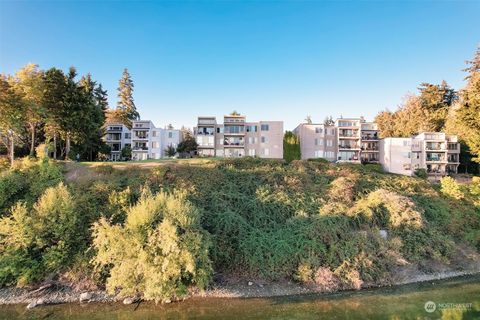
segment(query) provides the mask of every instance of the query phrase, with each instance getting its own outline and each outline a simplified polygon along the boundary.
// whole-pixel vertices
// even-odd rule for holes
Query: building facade
[[[301,124],[292,131],[299,138],[300,142],[301,155],[302,159],[324,158],[331,162],[336,161],[337,149],[338,144],[337,129],[334,125],[316,124]]]
[[[218,124],[215,117],[198,117],[197,126],[194,130],[194,134],[198,145],[198,155],[206,157],[241,157],[248,156],[266,158],[283,158],[283,121],[269,121],[247,122],[245,116],[241,115],[226,115],[223,119],[223,123]]]
[[[379,161],[378,138],[378,130],[376,124],[371,122],[367,122],[362,118],[339,118],[332,124],[301,124],[294,129],[293,133],[299,137],[302,159],[323,158],[330,161],[362,163],[376,163]]]
[[[425,132],[409,138],[385,138],[380,140],[380,162],[384,170],[388,172],[412,176],[417,169],[425,169],[428,175],[439,175],[441,176],[452,173],[457,173],[459,164],[460,147],[457,136],[449,135],[438,132]]]
[[[111,123],[106,125],[105,130],[104,142],[110,147],[110,153],[108,157],[109,161],[119,161],[123,160],[121,152],[123,148],[127,146],[131,146],[131,133],[129,129],[124,124],[118,123]]]
[[[146,120],[132,121],[131,137],[132,155],[132,160],[136,160],[159,159],[165,157],[166,155],[165,149],[169,146],[176,148],[182,140],[182,135],[180,130],[169,128],[164,129],[155,127],[152,121]]]

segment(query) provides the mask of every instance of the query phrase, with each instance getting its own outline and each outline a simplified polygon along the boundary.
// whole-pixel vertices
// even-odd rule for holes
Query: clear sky
[[[309,114],[316,123],[328,116],[364,116],[371,120],[377,112],[386,108],[395,109],[407,92],[415,92],[419,82],[439,83],[443,78],[455,88],[463,87],[465,60],[470,59],[480,41],[480,1],[414,1],[322,2],[318,1],[260,2],[203,1],[195,2],[133,2],[111,1],[58,2],[28,1],[7,2],[0,0],[0,72],[13,73],[28,62],[38,63],[43,70],[53,66],[66,70],[73,64],[80,74],[89,73],[108,90],[111,108],[116,105],[116,90],[123,68],[128,67],[135,85],[134,99],[143,119],[151,119],[159,127],[167,124],[193,126],[198,115],[214,115],[219,117],[234,110],[246,115],[249,120],[285,120],[285,129],[292,129]]]

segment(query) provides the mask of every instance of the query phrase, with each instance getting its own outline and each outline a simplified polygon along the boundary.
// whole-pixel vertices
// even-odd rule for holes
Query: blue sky
[[[298,1],[238,2],[205,1],[193,2],[66,2],[0,1],[0,72],[13,73],[28,62],[35,62],[45,69],[54,66],[66,70],[73,64],[80,74],[89,73],[108,90],[110,105],[115,107],[118,81],[124,68],[128,67],[135,84],[134,98],[142,117],[153,120],[158,127],[168,124],[194,126],[197,115],[222,115],[236,109],[251,120],[285,120],[285,129],[292,129],[308,115],[320,123],[326,116],[364,116],[372,120],[377,112],[386,108],[395,109],[407,92],[415,92],[419,82],[438,83],[444,79],[457,89],[463,86],[465,60],[470,59],[480,41],[480,2],[393,1],[343,2]]]

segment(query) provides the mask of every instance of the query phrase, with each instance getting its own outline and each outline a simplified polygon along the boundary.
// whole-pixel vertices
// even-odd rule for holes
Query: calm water
[[[480,276],[477,276],[426,284],[419,284],[354,292],[325,295],[309,295],[290,297],[239,299],[195,298],[184,302],[165,305],[157,305],[150,303],[141,303],[135,311],[135,306],[125,306],[121,304],[67,304],[42,307],[27,311],[24,305],[0,306],[0,319],[100,319],[104,320],[115,319],[248,319],[449,319],[480,319]],[[435,303],[436,310],[431,313],[426,312],[425,304],[428,300]]]

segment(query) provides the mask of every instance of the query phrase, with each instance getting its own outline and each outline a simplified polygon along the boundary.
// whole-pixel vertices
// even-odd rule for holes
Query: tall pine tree
[[[121,112],[122,118],[123,123],[130,128],[132,120],[139,120],[140,116],[136,108],[133,97],[133,93],[134,85],[130,75],[127,69],[125,67],[122,77],[119,82],[118,92],[118,96],[117,109]]]

